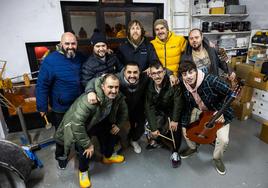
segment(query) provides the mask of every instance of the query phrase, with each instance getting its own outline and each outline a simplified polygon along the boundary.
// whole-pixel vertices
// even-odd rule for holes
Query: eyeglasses
[[[152,72],[149,74],[153,77],[159,76],[165,72],[162,70],[161,71],[153,72]]]

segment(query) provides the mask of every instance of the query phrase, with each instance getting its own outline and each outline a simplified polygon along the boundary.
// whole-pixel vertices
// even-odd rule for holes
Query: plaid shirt
[[[210,112],[211,111],[219,111],[222,107],[225,101],[226,96],[231,96],[232,92],[227,83],[226,83],[218,77],[210,74],[206,74],[205,77],[203,81],[197,90],[198,93],[200,97]],[[181,82],[183,86],[183,93],[186,109],[182,111],[181,124],[183,127],[187,127],[190,121],[191,115],[193,108],[198,108],[198,106],[195,101],[191,93],[187,90],[182,82]],[[223,113],[225,120],[225,124],[227,124],[231,122],[234,116],[233,114],[233,110],[230,106],[228,107],[227,107]]]

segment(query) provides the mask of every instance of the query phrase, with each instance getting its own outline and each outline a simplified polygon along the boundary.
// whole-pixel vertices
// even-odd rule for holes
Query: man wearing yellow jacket
[[[183,36],[177,35],[176,36],[174,32],[169,31],[169,29],[167,21],[163,19],[157,19],[154,23],[154,30],[156,35],[155,39],[151,41],[154,47],[158,57],[163,66],[172,71],[175,76],[179,75],[178,74],[178,69],[181,56],[181,55],[184,51],[186,46],[186,40]]]

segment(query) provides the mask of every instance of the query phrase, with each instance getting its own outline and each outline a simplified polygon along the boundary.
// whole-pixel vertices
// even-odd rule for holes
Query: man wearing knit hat
[[[93,54],[88,58],[86,62],[83,63],[81,71],[81,82],[84,87],[86,86],[87,82],[94,78],[101,76],[108,73],[116,73],[120,71],[122,69],[123,65],[121,65],[117,57],[113,54],[108,54],[107,51],[108,50],[107,45],[107,41],[105,35],[99,31],[100,30],[95,29],[90,41],[93,47]]]
[[[174,32],[169,31],[169,29],[167,21],[163,19],[157,19],[154,23],[154,30],[156,35],[155,39],[151,41],[154,47],[158,57],[162,65],[166,68],[173,72],[173,73],[176,77],[178,73],[178,69],[181,55],[184,52],[186,44],[186,40],[183,36],[177,35],[176,36]]]

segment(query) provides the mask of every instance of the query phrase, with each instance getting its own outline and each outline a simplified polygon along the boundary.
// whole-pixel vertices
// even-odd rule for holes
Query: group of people
[[[198,29],[191,30],[187,39],[170,31],[166,20],[159,19],[154,22],[155,40],[149,41],[145,36],[145,29],[138,20],[131,20],[127,28],[127,41],[118,48],[118,52],[113,53],[109,48],[105,35],[99,32],[94,32],[90,40],[93,47],[93,54],[87,59],[77,51],[77,41],[75,36],[69,32],[64,33],[56,50],[47,56],[42,63],[39,74],[36,87],[37,109],[42,116],[48,113],[50,105],[52,122],[56,129],[55,137],[56,145],[55,157],[58,162],[59,168],[64,169],[68,162],[68,156],[73,145],[75,145],[79,162],[79,181],[81,187],[87,187],[91,185],[88,173],[89,162],[95,151],[94,144],[92,137],[97,137],[102,156],[102,162],[107,164],[124,162],[124,156],[115,152],[115,145],[125,136],[136,153],[140,153],[142,149],[138,141],[146,130],[148,141],[147,149],[156,149],[162,144],[167,144],[172,150],[171,158],[172,166],[176,169],[181,163],[181,158],[186,158],[197,152],[198,145],[187,137],[186,130],[190,123],[198,119],[195,112],[210,111],[219,111],[223,105],[226,96],[230,96],[232,92],[227,83],[218,77],[220,69],[229,75],[230,80],[235,80],[235,73],[228,69],[227,64],[219,59],[216,49],[210,45],[209,41],[203,37],[202,32]],[[217,171],[221,174],[225,174],[226,170],[222,160],[223,154],[228,144],[230,123],[233,117],[233,110],[229,106],[217,120],[225,125],[217,131],[213,160]],[[188,148],[180,152],[182,136],[185,138]],[[164,141],[160,136],[172,138],[174,143]],[[131,125],[128,134],[122,131],[127,124]]]

